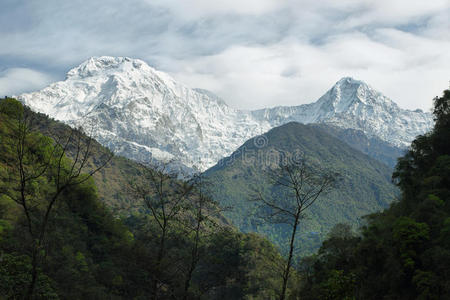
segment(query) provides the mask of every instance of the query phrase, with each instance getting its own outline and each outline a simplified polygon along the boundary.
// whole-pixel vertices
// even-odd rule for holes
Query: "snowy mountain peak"
[[[177,82],[167,74],[157,71],[140,60],[123,57],[113,57],[104,56],[91,58],[69,71],[66,79],[52,84],[40,91],[21,95],[18,98],[34,110],[45,113],[72,126],[89,126],[95,124],[95,139],[118,154],[144,162],[176,159],[189,168],[204,170],[231,152],[244,141],[260,133],[259,124],[248,115],[227,106],[224,101],[212,93],[204,90],[195,90]]]
[[[264,119],[273,126],[283,125],[286,121],[295,121],[303,123],[325,123],[344,128],[349,128],[361,130],[369,137],[377,137],[397,147],[407,147],[416,136],[422,134],[431,129],[433,123],[431,114],[417,110],[413,111],[401,109],[397,104],[364,82],[350,77],[344,77],[314,103],[291,107],[278,107],[256,111],[252,114],[258,117]]]
[[[118,72],[116,71],[129,72],[134,70],[132,69],[139,69],[143,68],[151,72],[158,72],[152,68],[142,60],[123,57],[99,56],[101,57],[92,57],[82,63],[78,66],[72,69],[67,73],[67,77],[76,77],[83,78],[95,76],[100,73],[111,72]]]
[[[367,87],[369,86],[364,82],[360,80],[357,80],[352,77],[346,76],[348,77],[344,77],[337,81],[333,87],[333,88],[337,87],[347,89],[357,89],[360,85]]]
[[[110,87],[114,85],[117,89],[122,88],[142,88],[146,89],[149,85],[155,84],[155,88],[164,87],[176,90],[187,88],[178,83],[169,75],[163,72],[158,71],[150,66],[145,62],[139,59],[134,59],[127,57],[121,57],[101,56],[99,57],[92,57],[82,63],[78,66],[72,69],[67,73],[66,80],[89,80],[99,78],[108,78]]]
[[[360,129],[370,137],[375,136],[394,145],[405,147],[418,135],[430,129],[433,123],[431,115],[420,111],[402,110],[392,101],[363,82],[349,77],[342,78],[315,103],[290,107],[278,107],[249,112],[241,111],[228,107],[222,99],[208,91],[200,89],[192,89],[176,81],[168,74],[155,70],[142,60],[123,57],[100,56],[91,58],[69,71],[65,80],[54,83],[40,91],[21,95],[17,97],[32,109],[74,126],[89,126],[95,123],[95,139],[118,154],[146,163],[153,159],[165,161],[175,159],[184,166],[202,171],[213,165],[222,158],[229,155],[247,140],[277,126],[293,121],[304,123],[327,123],[343,128]]]
[[[398,107],[394,102],[377,91],[364,82],[359,80],[356,80],[351,77],[344,77],[337,82],[326,94],[319,99],[323,109],[327,110],[331,110],[335,113],[341,113],[356,108],[354,107],[360,105],[369,106],[375,106]]]

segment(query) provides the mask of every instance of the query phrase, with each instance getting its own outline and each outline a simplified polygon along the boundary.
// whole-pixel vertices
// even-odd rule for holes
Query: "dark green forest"
[[[152,169],[113,155],[79,130],[70,128],[31,111],[13,98],[0,99],[0,299],[280,299],[283,269],[286,263],[278,248],[260,234],[239,232],[225,217],[228,202],[211,197],[211,182],[201,176],[185,181],[161,167]],[[343,192],[348,196],[371,197],[372,208],[390,207],[365,217],[359,230],[347,224],[338,224],[328,232],[327,237],[316,254],[296,258],[287,285],[286,299],[450,299],[450,91],[446,90],[443,96],[434,99],[435,126],[432,131],[415,139],[406,154],[398,160],[392,179],[401,192],[397,201],[391,202],[394,189],[385,184],[387,167],[378,164],[369,166],[371,161],[340,144],[335,145],[350,155],[351,170],[336,164],[330,168],[356,173],[361,182],[351,180],[354,192],[347,186]],[[380,178],[380,186],[365,188],[363,176]],[[341,152],[336,149],[322,149],[326,158]],[[317,228],[317,223],[307,225],[310,219],[301,219],[300,227]],[[314,141],[329,138],[317,130]],[[230,182],[220,176],[225,188],[230,188]],[[318,201],[319,208],[325,211],[327,203]],[[316,164],[326,162],[319,156],[314,157]],[[348,204],[335,205],[328,209],[341,209]],[[247,173],[238,176],[252,176],[250,167]],[[293,139],[282,139],[282,143],[289,143]],[[342,156],[341,165],[348,159]],[[248,204],[240,204],[248,210]],[[296,135],[292,129],[288,134]]]

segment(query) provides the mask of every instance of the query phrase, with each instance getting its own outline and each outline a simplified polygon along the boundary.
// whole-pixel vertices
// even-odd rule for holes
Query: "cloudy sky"
[[[405,108],[430,110],[433,96],[440,95],[450,84],[450,0],[424,0],[322,0],[126,0],[67,1],[55,0],[0,0],[0,95],[10,95],[39,89],[54,81],[63,80],[66,72],[91,56],[111,55],[139,58],[190,86],[209,89],[225,99],[231,106],[248,109],[279,105],[295,105],[314,101],[344,75],[363,80],[389,97]]]

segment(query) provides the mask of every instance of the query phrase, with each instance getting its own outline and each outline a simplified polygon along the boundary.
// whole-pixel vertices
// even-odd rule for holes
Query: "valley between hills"
[[[249,111],[236,110],[210,91],[188,87],[137,59],[102,56],[89,59],[68,72],[65,80],[53,83],[42,90],[0,99],[0,292],[8,299],[80,299],[277,299],[280,293],[290,299],[382,299],[384,294],[393,299],[432,299],[449,293],[449,215],[449,91],[434,99],[434,113],[405,110],[363,81],[344,76],[315,102],[291,107],[278,107]]]

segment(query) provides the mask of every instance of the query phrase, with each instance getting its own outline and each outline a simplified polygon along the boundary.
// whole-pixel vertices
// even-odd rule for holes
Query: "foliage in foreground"
[[[405,156],[399,159],[393,178],[402,192],[401,199],[385,211],[367,216],[367,225],[363,227],[361,236],[354,234],[348,226],[342,225],[335,228],[324,243],[317,255],[303,259],[301,266],[302,280],[297,293],[305,299],[450,299],[450,90],[445,90],[443,96],[434,100],[435,127],[431,132],[416,138]]]
[[[166,230],[165,259],[156,279],[155,272],[156,250],[161,236],[156,221],[144,206],[121,218],[115,217],[99,199],[94,180],[90,179],[80,184],[69,187],[62,192],[50,215],[46,237],[39,254],[43,259],[39,266],[33,299],[149,299],[154,293],[151,282],[158,280],[159,299],[184,298],[186,271],[190,263],[193,235],[186,230],[186,223],[175,222]],[[188,290],[187,299],[274,299],[280,284],[277,269],[283,260],[271,243],[255,234],[242,234],[224,224],[211,231],[205,232],[198,246],[199,258]],[[12,99],[0,100],[0,298],[11,299],[25,298],[26,288],[30,281],[32,242],[23,208],[13,200],[19,190],[15,178],[16,174],[11,162],[17,148],[11,119],[19,113],[34,114]],[[54,189],[54,168],[50,167],[32,182],[27,190],[28,198],[34,200],[30,218],[34,225],[38,227],[48,199],[46,195]],[[52,144],[52,140],[35,131],[26,142],[30,155],[25,164],[28,169],[36,168],[48,159],[48,146]],[[190,207],[182,207],[181,215],[188,216]],[[168,183],[176,186],[177,181]],[[70,158],[63,158],[69,163]]]

